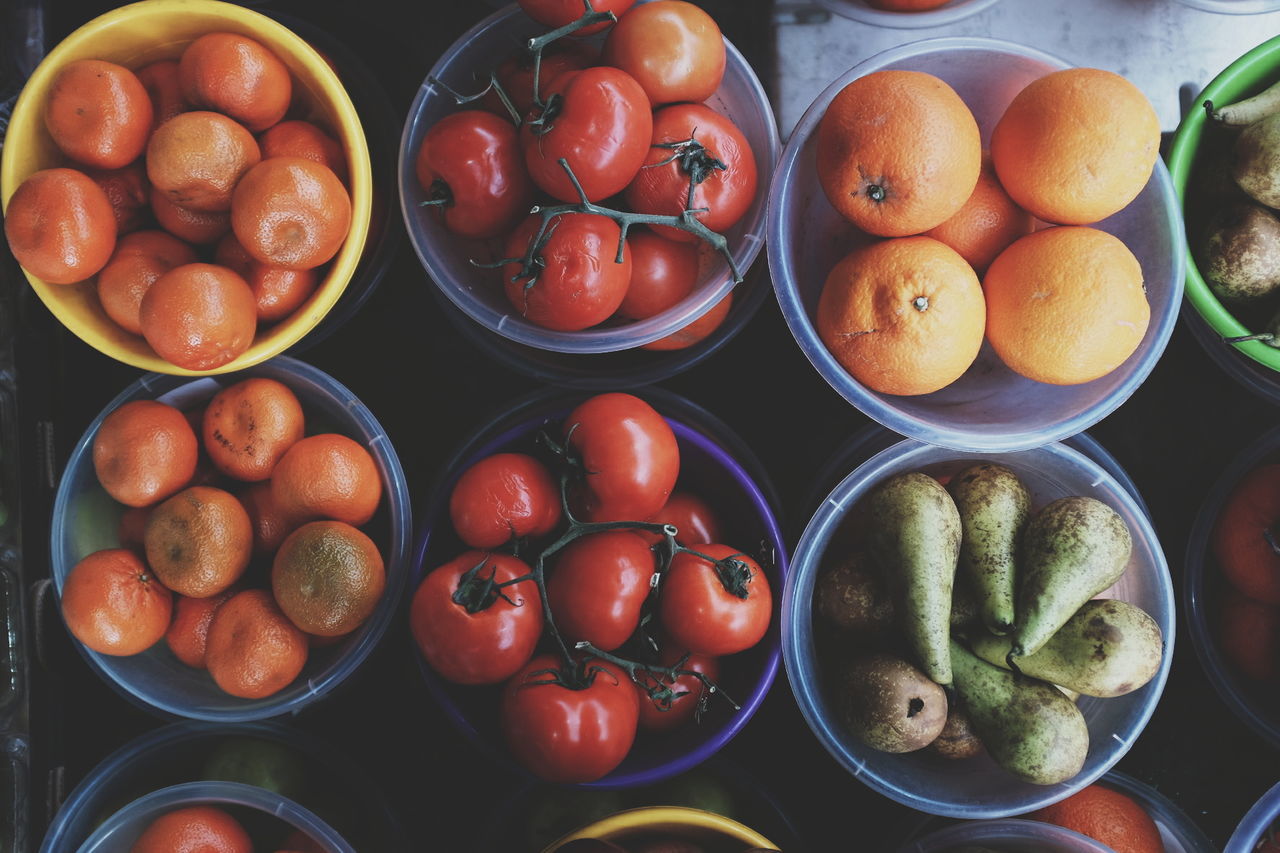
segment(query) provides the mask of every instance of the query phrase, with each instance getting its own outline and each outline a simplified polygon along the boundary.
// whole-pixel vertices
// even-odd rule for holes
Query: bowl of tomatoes
[[[379,422],[350,390],[314,367],[282,356],[233,376],[193,380],[149,373],[130,385],[97,416],[75,446],[59,481],[51,527],[51,568],[65,623],[91,667],[134,703],[163,714],[220,722],[242,722],[294,712],[332,691],[367,658],[389,626],[406,578],[411,516],[407,484],[398,458]]]
[[[1277,823],[1280,819],[1280,783],[1267,791],[1244,816],[1224,848],[1224,853],[1265,853],[1276,848],[1277,842]]]
[[[311,45],[283,25],[257,12],[216,0],[166,2],[125,5],[81,26],[52,50],[28,79],[9,123],[0,170],[8,242],[38,296],[68,329],[104,354],[145,370],[186,375],[239,370],[282,353],[318,325],[342,295],[361,260],[370,223],[373,190],[369,154],[359,116],[335,71]]]
[[[820,0],[821,5],[836,14],[865,24],[890,28],[904,28],[909,29],[945,26],[987,10],[997,0]]]
[[[778,591],[787,567],[768,476],[730,428],[684,399],[652,388],[639,394],[608,393],[587,397],[540,392],[513,404],[458,451],[437,483],[414,558],[410,622],[423,674],[434,696],[461,731],[502,764],[542,780],[605,788],[627,788],[653,783],[694,767],[715,753],[745,725],[767,694],[779,666]],[[575,732],[572,714],[590,714],[596,722]]]
[[[594,822],[546,847],[543,853],[571,853],[576,850],[582,853],[627,853],[631,851],[671,849],[688,850],[694,853],[708,849],[747,853],[775,849],[775,844],[748,826],[718,814],[692,808],[669,806],[654,806],[623,811]],[[601,843],[589,845],[588,840]]]
[[[404,217],[411,240],[430,277],[455,306],[480,326],[524,346],[580,355],[633,349],[676,336],[706,338],[730,311],[734,288],[763,246],[766,188],[780,147],[775,119],[763,88],[746,60],[721,34],[713,19],[690,2],[597,3],[597,9],[617,15],[618,25],[605,20],[544,47],[535,99],[532,61],[518,46],[564,23],[569,5],[528,0],[502,9],[462,36],[433,67],[411,108],[400,148],[400,184]],[[459,97],[487,88],[492,75],[513,105],[507,111],[491,87],[483,100],[459,105]],[[661,62],[648,61],[665,42],[688,55]],[[485,150],[483,169],[467,152]],[[674,216],[698,233],[674,225]]]

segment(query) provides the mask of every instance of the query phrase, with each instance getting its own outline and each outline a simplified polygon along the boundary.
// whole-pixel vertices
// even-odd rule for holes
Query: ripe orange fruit
[[[1039,218],[1052,223],[1081,225],[1098,221],[1126,207],[1146,185],[1158,156],[1161,129],[1155,110],[1140,90],[1122,76],[1100,69],[1074,68],[1053,72],[1028,84],[1013,100],[993,130],[990,150],[1001,184],[1018,204]]]
[[[996,352],[1009,368],[1033,380],[1058,385],[1085,383],[1110,373],[1132,355],[1145,335],[1150,315],[1139,262],[1118,238],[1096,229],[1079,226],[1062,226],[1042,230],[1018,239],[994,260],[982,282],[987,304],[986,336]]]
[[[230,212],[211,212],[193,211],[179,206],[170,201],[165,193],[153,187],[150,191],[150,199],[152,211],[159,225],[173,235],[187,242],[198,245],[208,245],[216,242],[230,231]]]
[[[117,530],[117,535],[120,547],[135,550],[140,554],[143,552],[146,523],[150,515],[150,507],[130,507],[121,516]]]
[[[277,603],[294,624],[306,633],[325,637],[340,636],[355,630],[372,614],[382,596],[386,581],[383,560],[377,547],[369,537],[351,525],[337,521],[314,521],[299,527],[281,545],[274,558],[271,575],[272,589]]]
[[[291,270],[262,263],[251,257],[233,233],[229,233],[219,242],[215,255],[216,262],[229,268],[246,280],[254,294],[259,322],[270,323],[279,321],[289,316],[307,300],[315,290],[320,277],[316,269]]]
[[[177,596],[171,624],[165,634],[165,639],[172,653],[185,665],[205,670],[208,628],[217,609],[235,593],[230,589],[214,596],[203,598]]]
[[[350,438],[333,432],[306,437],[294,444],[278,462],[271,479],[273,496],[277,505],[288,515],[301,521],[322,518],[343,521],[355,526],[363,525],[371,519],[381,499],[382,484],[376,464],[367,450]]]
[[[35,172],[23,181],[11,197],[4,219],[6,238],[15,257],[26,270],[43,281],[54,284],[70,284],[82,281],[96,274],[107,262],[115,246],[117,231],[115,214],[108,196],[94,181],[82,172],[65,168],[55,168]]]
[[[999,253],[1016,239],[1029,233],[1034,229],[1033,217],[1016,205],[1000,184],[988,153],[984,152],[979,180],[972,194],[959,211],[946,221],[924,233],[954,248],[974,269],[981,277]]]
[[[153,116],[152,131],[173,117],[190,109],[183,96],[179,75],[179,63],[175,60],[161,60],[150,64],[136,71],[136,76],[147,92],[153,106]]]
[[[331,260],[345,241],[351,223],[351,204],[346,190],[333,171],[321,164],[297,157],[281,157],[265,160],[247,172],[236,187],[233,195],[231,214],[232,228],[247,252],[260,262],[290,269],[310,269]]]
[[[209,673],[223,691],[240,698],[257,699],[269,696],[288,686],[301,672],[306,663],[308,648],[306,636],[282,612],[269,591],[254,589],[238,593],[216,610],[208,635],[206,661]]]
[[[153,186],[165,194],[174,204],[191,210],[213,212],[230,210],[233,189],[245,173],[262,159],[258,143],[245,127],[224,115],[207,111],[182,112],[155,130],[147,146],[146,164],[148,176]]]
[[[246,831],[232,816],[220,808],[209,806],[193,806],[171,811],[154,820],[132,846],[129,853],[253,853],[252,843]]]
[[[653,351],[669,351],[689,348],[705,340],[721,326],[730,311],[733,301],[733,292],[730,291],[713,307],[702,316],[667,336],[643,345],[642,349]]]
[[[982,344],[985,308],[982,289],[972,268],[952,249],[932,238],[919,236],[877,242],[854,250],[831,269],[820,298],[816,322],[821,339],[836,359],[857,381],[880,393],[900,395],[926,394],[943,388],[960,377],[974,361]]]
[[[326,853],[326,851],[316,842],[300,830],[295,830],[285,841],[284,846],[285,850],[278,851],[278,853]]]
[[[196,253],[189,245],[163,231],[150,230],[131,233],[120,239],[110,260],[97,276],[98,298],[104,310],[113,321],[132,334],[142,335],[140,319],[141,303],[146,293],[159,277],[175,267],[197,262]]]
[[[151,647],[163,636],[169,624],[172,604],[170,591],[162,585],[135,553],[125,549],[108,549],[92,553],[76,564],[66,578],[62,593],[62,614],[70,632],[89,648],[103,654],[123,656],[137,654]]]
[[[94,438],[93,457],[97,478],[109,495],[117,501],[131,507],[147,507],[176,493],[190,480],[196,469],[198,441],[186,418],[175,408],[157,401],[135,400],[124,404],[107,415]]]
[[[978,125],[968,107],[948,84],[932,75],[911,71],[878,71],[852,81],[834,98],[819,123],[816,158],[819,180],[830,202],[844,217],[864,231],[881,236],[915,235],[941,224],[957,212],[973,192],[980,171],[981,147]]]
[[[314,161],[328,167],[345,185],[348,174],[346,157],[342,147],[336,140],[311,122],[299,120],[282,121],[268,130],[259,139],[263,159],[282,157],[297,157]]]
[[[179,71],[184,96],[190,103],[226,114],[255,132],[263,131],[280,121],[288,110],[292,94],[292,84],[288,69],[274,53],[255,40],[234,33],[209,33],[193,41],[182,54]]]
[[[253,531],[253,552],[255,556],[272,557],[295,526],[294,520],[281,510],[273,498],[270,482],[260,482],[253,484],[239,494],[239,498],[249,516]]]
[[[59,70],[52,82],[44,110],[45,125],[58,148],[75,162],[99,169],[117,169],[125,167],[141,155],[152,127],[153,107],[146,90],[132,71],[119,65],[101,60],[86,59],[69,62]]]
[[[204,446],[214,464],[224,473],[243,481],[257,482],[269,478],[277,463],[287,450],[304,436],[304,415],[300,401],[284,383],[264,377],[252,377],[226,387],[212,398],[204,413],[202,431]]]
[[[148,521],[144,538],[147,561],[156,575],[171,590],[187,597],[206,598],[224,591],[239,579],[249,564],[252,547],[252,527],[243,505],[227,491],[207,486],[195,486],[184,490],[155,508]]]
[[[177,267],[165,273],[153,283],[143,298],[140,311],[140,323],[144,337],[158,355],[177,366],[193,370],[207,370],[224,365],[238,357],[251,345],[256,331],[257,317],[253,294],[244,280],[227,268],[211,264],[195,263]]]
[[[1118,853],[1164,853],[1164,847],[1157,826],[1141,805],[1125,794],[1095,783],[1054,804],[1029,814],[1028,818],[1058,825],[1095,839]]]
[[[91,170],[86,173],[105,193],[112,207],[117,224],[117,233],[122,235],[136,230],[142,226],[147,218],[149,185],[143,160],[139,160],[123,168],[112,170]]]
[[[1235,485],[1219,513],[1214,525],[1211,541],[1212,552],[1219,569],[1232,586],[1254,600],[1274,605],[1280,604],[1280,557],[1267,541],[1266,533],[1280,521],[1280,464],[1265,464],[1252,469]]]

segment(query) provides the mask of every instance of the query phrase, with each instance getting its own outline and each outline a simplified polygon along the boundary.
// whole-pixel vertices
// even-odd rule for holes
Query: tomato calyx
[[[453,205],[454,201],[453,194],[447,183],[442,178],[435,178],[432,182],[428,190],[428,199],[419,203],[419,206],[432,206],[449,207]]]
[[[691,676],[700,682],[700,692],[695,719],[699,718],[709,704],[712,695],[718,694],[737,711],[742,707],[732,699],[711,679],[701,672],[685,667],[690,656],[687,652],[676,663],[669,666],[634,661],[603,651],[586,641],[580,641],[573,648],[591,658],[600,659],[623,670],[639,688],[643,690],[660,711],[670,711],[673,701],[689,693],[684,690],[677,691],[672,688],[680,677]]]
[[[680,170],[689,176],[690,182],[686,207],[692,208],[694,203],[694,193],[697,186],[712,176],[715,171],[727,171],[728,167],[726,163],[714,156],[696,138],[696,127],[688,139],[676,142],[656,143],[652,147],[672,150],[672,154],[664,160],[647,165],[641,168],[655,168],[677,163]]]
[[[542,106],[534,105],[538,116],[528,121],[532,133],[540,137],[554,129],[552,122],[562,112],[564,104],[564,96],[559,93],[553,93]]]
[[[753,569],[744,561],[737,558],[746,554],[740,552],[721,559],[716,559],[684,546],[677,546],[679,552],[687,553],[712,564],[716,575],[726,592],[742,600],[749,598],[750,592],[748,585],[754,575]]]
[[[489,573],[488,577],[480,577],[480,573],[488,563],[487,557],[459,576],[458,584],[451,598],[454,604],[461,606],[470,614],[477,614],[489,608],[500,598],[513,606],[521,606],[503,591],[504,587],[529,580],[529,576],[520,577],[504,583],[495,582],[496,568]]]

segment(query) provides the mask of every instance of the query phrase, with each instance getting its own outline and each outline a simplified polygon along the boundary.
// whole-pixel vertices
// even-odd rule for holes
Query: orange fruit
[[[35,172],[23,181],[11,197],[4,219],[5,233],[11,250],[21,265],[35,277],[52,284],[70,284],[82,281],[94,275],[107,263],[115,246],[117,231],[115,214],[107,193],[83,172],[65,168],[55,168]]]
[[[1029,233],[1034,229],[1034,218],[1015,204],[1000,184],[988,153],[984,152],[979,180],[972,194],[958,212],[944,222],[924,233],[954,248],[981,277],[999,253],[1016,239]]]
[[[1146,334],[1150,313],[1139,262],[1117,237],[1086,226],[1062,226],[1042,230],[1018,239],[995,259],[982,282],[987,304],[986,337],[1003,362],[1017,373],[1037,381],[1061,386],[1087,382],[1110,373],[1132,355]]]
[[[300,830],[295,830],[285,841],[283,850],[277,853],[327,853],[320,845]]]
[[[117,533],[120,547],[135,550],[139,553],[143,552],[145,529],[150,513],[150,507],[130,507],[122,515],[118,524]]]
[[[153,106],[146,90],[133,72],[122,66],[101,60],[86,59],[68,62],[55,74],[44,109],[45,125],[58,148],[75,162],[99,169],[122,169],[142,155],[152,126]]]
[[[151,100],[153,111],[152,131],[173,117],[190,109],[183,96],[179,75],[179,63],[175,60],[160,60],[143,67],[135,72]]]
[[[215,255],[216,262],[231,269],[246,280],[254,294],[259,322],[270,323],[279,321],[289,316],[309,298],[317,286],[320,276],[316,269],[291,270],[262,263],[250,256],[233,233],[229,233],[219,242]]]
[[[208,628],[217,609],[235,593],[230,589],[211,597],[197,598],[178,596],[174,606],[172,622],[165,634],[166,643],[174,655],[185,665],[199,669],[205,669]]]
[[[141,653],[159,641],[170,623],[172,596],[134,552],[124,549],[108,549],[92,553],[76,564],[66,578],[62,592],[62,614],[69,631],[87,647],[102,654],[123,656]]]
[[[198,245],[213,244],[230,231],[230,212],[213,212],[193,211],[179,206],[170,201],[165,193],[153,187],[150,191],[150,199],[152,211],[159,225],[168,232],[185,241]]]
[[[190,480],[196,469],[198,442],[186,418],[175,408],[157,401],[137,400],[123,404],[105,417],[93,441],[93,459],[97,478],[109,495],[117,501],[131,507],[147,507],[176,493]]]
[[[714,306],[702,316],[667,336],[643,345],[642,349],[653,351],[668,351],[684,349],[700,343],[707,338],[721,326],[730,311],[733,301],[733,292],[730,291]]]
[[[259,139],[263,159],[282,157],[297,157],[314,161],[328,167],[345,185],[348,174],[346,157],[342,147],[336,140],[310,121],[290,120],[281,122],[263,133]]]
[[[1029,814],[1028,818],[1058,825],[1095,839],[1118,853],[1164,853],[1164,846],[1157,826],[1141,805],[1125,794],[1095,783],[1054,804]]]
[[[306,663],[308,648],[306,636],[282,612],[269,591],[254,589],[238,593],[218,608],[209,629],[206,657],[208,671],[220,688],[236,697],[250,699],[265,698],[288,686],[301,672]]]
[[[377,547],[369,537],[351,525],[337,521],[314,521],[299,527],[281,545],[274,558],[271,575],[272,589],[277,602],[293,623],[306,633],[323,637],[344,636],[359,627],[373,612],[381,598],[386,582],[383,560]]]
[[[171,811],[154,820],[130,848],[130,853],[253,853],[252,841],[246,831],[232,816],[220,808],[209,806],[193,806]]]
[[[346,190],[333,171],[321,164],[298,157],[280,157],[265,160],[248,171],[235,188],[231,211],[232,228],[247,252],[260,262],[295,270],[310,269],[331,260],[345,241],[351,223],[351,203]]]
[[[1224,503],[1214,524],[1211,540],[1212,554],[1222,574],[1238,591],[1257,601],[1273,605],[1280,604],[1280,557],[1268,542],[1267,534],[1280,520],[1280,464],[1263,464],[1250,470],[1234,487]]]
[[[294,520],[282,511],[273,498],[270,482],[260,482],[253,484],[239,494],[239,498],[249,517],[253,531],[253,553],[257,556],[273,556],[281,544],[295,526]]]
[[[832,268],[819,300],[816,325],[823,343],[854,379],[880,394],[919,395],[939,390],[959,378],[975,360],[982,344],[985,308],[982,289],[972,268],[954,250],[932,238],[919,236],[877,242],[854,250]]]
[[[173,268],[159,277],[146,292],[140,307],[140,323],[144,337],[159,356],[180,367],[193,370],[208,370],[227,364],[246,351],[253,341],[257,323],[256,306],[252,292],[244,279],[225,267],[195,262]]]
[[[1158,156],[1161,130],[1156,112],[1142,92],[1124,77],[1101,69],[1075,68],[1053,72],[1034,81],[1017,94],[993,130],[990,151],[1002,185],[1019,205],[1043,221],[1080,225],[1098,221],[1126,207],[1146,185]]]
[[[274,53],[257,41],[235,33],[209,33],[193,41],[181,55],[179,73],[184,96],[190,103],[223,113],[240,122],[254,132],[265,130],[280,121],[288,110],[292,94],[292,84],[288,69]]]
[[[149,185],[143,160],[139,160],[123,168],[112,170],[91,170],[86,173],[106,194],[115,215],[118,234],[125,234],[137,230],[146,222],[148,210]]]
[[[854,80],[833,99],[819,123],[816,155],[819,180],[830,202],[840,214],[866,232],[881,236],[914,235],[939,225],[959,211],[974,190],[980,170],[981,144],[977,123],[969,109],[949,85],[930,74],[911,71],[877,71]]]
[[[171,590],[187,597],[206,598],[224,591],[239,579],[249,564],[252,547],[252,527],[243,505],[227,491],[207,486],[195,486],[184,490],[155,508],[148,521],[144,539],[147,561],[156,575]]]
[[[226,387],[211,399],[204,413],[202,431],[204,446],[214,464],[224,473],[239,480],[254,482],[269,479],[277,463],[287,450],[304,436],[304,415],[300,401],[284,383],[264,377],[252,377]]]
[[[120,239],[110,260],[97,276],[98,298],[105,312],[118,325],[132,334],[142,335],[140,318],[141,304],[146,293],[159,277],[175,267],[196,262],[196,253],[189,245],[163,231],[150,230],[131,233]]]
[[[355,441],[343,435],[328,433],[306,437],[289,448],[277,464],[271,479],[273,496],[278,506],[288,515],[300,520],[328,518],[360,527],[371,519],[380,502],[382,486],[377,466],[369,452]]]
[[[242,125],[222,114],[206,111],[180,113],[159,127],[149,139],[146,157],[147,173],[153,187],[164,193],[172,203],[190,210],[210,212],[227,211],[231,206],[232,192],[245,173],[262,159],[257,141]]]

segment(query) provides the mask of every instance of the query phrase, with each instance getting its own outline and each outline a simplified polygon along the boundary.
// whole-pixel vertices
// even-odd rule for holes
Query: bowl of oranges
[[[997,0],[820,0],[820,4],[835,14],[866,24],[883,27],[909,29],[945,26],[984,11],[994,4]]]
[[[331,691],[367,657],[388,627],[405,580],[411,521],[407,486],[398,458],[378,421],[349,390],[312,366],[281,357],[232,377],[189,380],[152,374],[140,378],[110,403],[83,435],[68,460],[55,500],[51,539],[52,573],[65,623],[92,667],[134,702],[166,714],[220,722],[241,722],[295,711]]]
[[[868,416],[903,435],[956,449],[988,451],[1026,450],[1080,432],[1120,406],[1149,374],[1172,333],[1182,293],[1185,252],[1179,205],[1158,151],[1160,132],[1155,112],[1141,92],[1111,71],[1072,68],[1052,56],[1005,41],[946,37],[893,48],[851,69],[816,98],[792,135],[772,187],[768,235],[770,268],[784,315],[802,350],[831,386]]]
[[[370,222],[372,191],[369,154],[360,120],[337,75],[318,52],[286,27],[258,13],[216,0],[156,0],[118,8],[82,26],[53,49],[32,74],[14,108],[0,165],[0,187],[8,244],[40,298],[67,328],[96,349],[133,366],[164,373],[197,374],[238,370],[280,354],[314,328],[339,299],[360,262]]]

